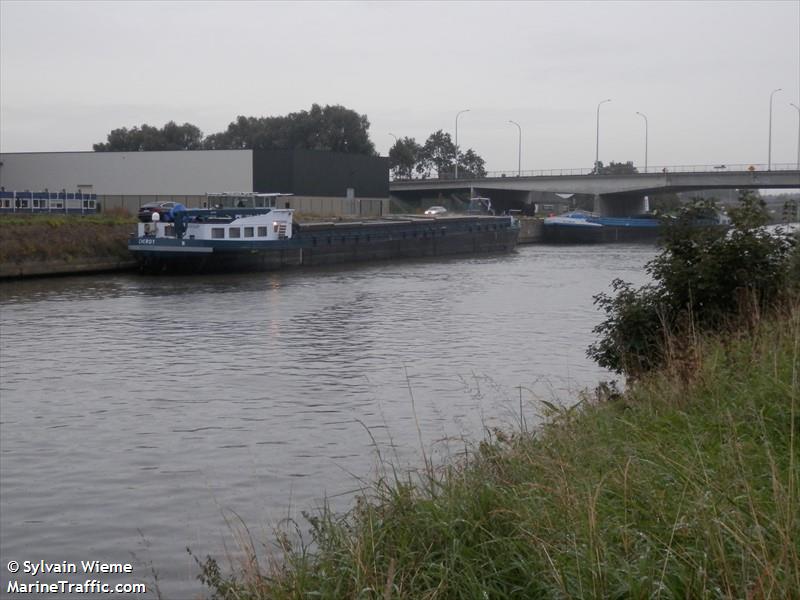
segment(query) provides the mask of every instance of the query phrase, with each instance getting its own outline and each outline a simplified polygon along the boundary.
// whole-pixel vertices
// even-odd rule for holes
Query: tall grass
[[[753,319],[750,328],[733,336],[695,339],[691,357],[668,357],[667,368],[637,381],[625,394],[607,394],[605,399],[585,397],[574,409],[551,409],[547,423],[534,432],[495,433],[466,458],[434,469],[429,465],[415,474],[399,475],[391,469],[358,499],[349,514],[337,515],[326,509],[309,518],[311,539],[293,546],[283,536],[273,559],[260,563],[251,547],[246,562],[223,575],[214,559],[203,561],[201,578],[214,598],[796,598],[800,597],[800,480],[798,452],[800,385],[800,310],[796,304],[773,319]]]
[[[52,227],[58,227],[90,223],[101,224],[133,224],[138,221],[127,210],[120,208],[113,208],[100,213],[88,213],[84,215],[56,213],[14,213],[0,215],[0,222],[3,226],[10,225],[35,225],[46,224]]]
[[[118,209],[109,212],[82,216],[56,214],[0,215],[0,263],[20,263],[28,261],[65,261],[102,259],[126,260],[130,258],[127,248],[128,237],[135,231],[136,220],[126,212]]]

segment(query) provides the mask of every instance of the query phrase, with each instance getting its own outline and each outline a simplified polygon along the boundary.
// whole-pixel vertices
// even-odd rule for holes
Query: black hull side
[[[397,259],[511,252],[516,246],[519,233],[519,228],[505,228],[494,230],[457,234],[404,239],[373,239],[369,241],[349,237],[343,241],[339,238],[328,239],[326,235],[310,237],[300,240],[296,246],[278,248],[218,250],[203,255],[165,252],[157,249],[136,251],[135,255],[140,271],[148,273],[190,273],[265,271],[304,266],[317,266]]]
[[[641,242],[654,241],[659,239],[661,232],[661,227],[635,227],[603,226],[599,227],[551,224],[543,227],[543,240],[547,243],[567,243],[571,244],[590,243]]]

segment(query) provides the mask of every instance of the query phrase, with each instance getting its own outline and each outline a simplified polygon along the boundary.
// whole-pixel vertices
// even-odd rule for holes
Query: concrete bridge
[[[647,210],[646,196],[660,193],[736,189],[800,188],[800,169],[795,165],[773,165],[770,171],[764,165],[671,166],[650,168],[645,172],[630,174],[598,175],[589,170],[572,170],[513,173],[491,173],[482,178],[394,180],[390,184],[390,193],[402,199],[447,195],[468,192],[471,196],[483,195],[508,201],[528,204],[541,201],[549,194],[587,194],[595,197],[594,210],[602,215],[615,216],[635,214]]]

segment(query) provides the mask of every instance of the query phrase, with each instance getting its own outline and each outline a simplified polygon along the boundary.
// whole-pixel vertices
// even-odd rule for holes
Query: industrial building
[[[207,193],[236,192],[256,192],[293,194],[284,201],[289,207],[304,212],[323,215],[379,215],[388,212],[389,184],[389,158],[308,150],[240,150],[124,152],[45,152],[0,154],[0,187],[7,191],[62,191],[96,195],[100,209],[121,208],[134,212],[144,203],[158,201],[178,201],[192,207],[203,207]]]

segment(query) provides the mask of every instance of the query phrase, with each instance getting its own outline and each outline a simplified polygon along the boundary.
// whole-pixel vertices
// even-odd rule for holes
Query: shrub
[[[645,266],[654,282],[637,290],[618,279],[612,284],[614,295],[600,294],[593,299],[606,314],[606,319],[593,330],[601,338],[589,347],[587,355],[604,367],[633,378],[662,365],[668,340],[679,339],[689,331],[706,331],[724,327],[745,314],[758,314],[785,294],[792,280],[800,275],[796,237],[772,233],[764,227],[768,220],[763,201],[751,192],[741,192],[739,208],[731,210],[731,227],[708,226],[716,212],[714,201],[699,199],[686,206],[672,222],[665,222],[662,237],[663,250]]]

